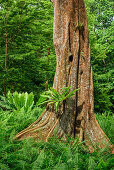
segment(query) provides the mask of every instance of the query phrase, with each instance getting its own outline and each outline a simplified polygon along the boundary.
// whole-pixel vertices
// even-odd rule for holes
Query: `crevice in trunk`
[[[77,123],[78,109],[78,91],[76,91],[76,109],[75,113],[74,126],[74,137],[76,137],[76,131]],[[77,68],[76,82],[76,89],[78,89],[78,84],[79,72],[79,68],[80,54],[80,42],[81,44],[80,37],[80,29],[79,32],[79,44],[78,55]],[[78,24],[80,19],[79,16],[79,0],[78,1]]]
[[[78,91],[76,91],[76,109],[75,116],[74,129],[74,138],[76,135],[76,131],[77,123],[78,109]],[[78,89],[78,84],[79,72],[79,68],[80,54],[80,42],[79,44],[78,57],[77,70],[76,83],[76,89]],[[80,31],[79,33],[79,43],[80,41]]]
[[[68,32],[69,36],[68,34],[69,38],[69,50],[71,53],[71,42],[70,29],[70,25],[71,25],[69,21],[68,30]]]

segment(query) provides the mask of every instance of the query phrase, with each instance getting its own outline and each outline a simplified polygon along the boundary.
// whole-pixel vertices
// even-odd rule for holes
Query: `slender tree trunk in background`
[[[47,79],[46,85],[48,81],[49,83],[49,60],[50,50],[50,46],[48,49],[47,62],[48,62],[47,65],[48,66],[47,70],[46,81]]]
[[[8,19],[6,14],[6,21],[5,25],[6,29],[5,27],[6,36],[5,49],[5,68],[4,66],[5,70],[4,85],[4,96],[6,96],[6,85],[7,77],[6,79],[7,66],[7,47],[8,49],[7,45],[8,47],[7,36],[7,19]]]
[[[53,132],[56,127],[57,136],[60,137],[66,138],[66,134],[72,137],[79,137],[79,140],[82,141],[87,140],[86,143],[91,151],[93,151],[92,144],[97,144],[97,146],[105,146],[105,142],[108,144],[109,140],[100,127],[95,117],[94,110],[93,85],[92,75],[92,71],[90,63],[90,51],[88,31],[86,12],[83,0],[53,0],[54,10],[54,18],[53,39],[56,53],[57,61],[56,71],[53,86],[58,92],[63,87],[71,86],[71,91],[75,89],[80,88],[72,98],[66,100],[61,106],[58,111],[58,114],[55,114],[55,108],[47,106],[45,110],[39,119],[27,128],[22,131],[15,137],[20,140],[31,136],[32,137],[43,139],[45,141],[47,141],[49,137],[53,136]]]

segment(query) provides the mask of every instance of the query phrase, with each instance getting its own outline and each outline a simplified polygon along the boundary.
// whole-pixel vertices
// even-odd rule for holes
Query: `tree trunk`
[[[87,19],[86,12],[83,0],[53,0],[54,10],[54,19],[53,40],[56,53],[57,61],[56,71],[53,86],[58,92],[63,87],[71,86],[71,91],[80,88],[73,97],[68,99],[63,103],[59,109],[57,114],[55,114],[55,108],[47,106],[45,110],[39,119],[27,128],[22,131],[18,134],[16,136],[17,139],[22,139],[27,138],[31,136],[32,137],[43,139],[45,141],[47,141],[49,137],[53,136],[54,129],[56,129],[57,135],[59,137],[64,137],[68,135],[72,137],[79,137],[79,140],[82,141],[86,140],[86,144],[89,146],[91,151],[93,150],[93,144],[94,144],[100,147],[101,145],[103,146],[110,141],[109,140],[104,133],[100,127],[95,117],[94,110],[93,85],[92,75],[92,71],[90,63],[90,50],[88,32]]]
[[[4,95],[6,98],[6,86],[7,76],[6,78],[7,74],[7,52],[8,48],[7,35],[7,24],[8,20],[7,22],[8,18],[7,14],[6,14],[5,27],[6,38],[5,43],[5,68],[4,66],[5,71],[4,84]]]

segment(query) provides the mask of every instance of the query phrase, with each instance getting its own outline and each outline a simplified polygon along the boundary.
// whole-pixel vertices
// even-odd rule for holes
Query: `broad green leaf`
[[[34,97],[33,93],[27,94],[29,93],[25,93],[25,98],[26,96],[25,100],[25,104],[24,108],[25,112],[29,111],[29,109],[30,111],[33,106],[34,102]]]
[[[25,104],[25,94],[23,93],[21,94],[19,94],[19,107],[22,108]]]
[[[13,95],[13,100],[14,104],[18,111],[19,109],[20,111],[19,100],[19,94],[16,92],[14,92]]]

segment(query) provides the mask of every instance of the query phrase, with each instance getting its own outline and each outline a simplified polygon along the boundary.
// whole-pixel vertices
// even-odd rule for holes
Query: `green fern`
[[[55,106],[56,113],[58,109],[62,102],[69,98],[70,98],[75,95],[75,92],[80,89],[76,89],[72,91],[69,93],[68,93],[71,87],[71,86],[68,87],[63,87],[60,91],[60,93],[55,90],[54,88],[49,88],[51,89],[47,91],[42,94],[41,93],[41,98],[43,97],[44,100],[43,101],[39,100],[37,104],[38,106],[46,103],[50,104],[54,104]]]
[[[24,108],[25,112],[30,111],[32,108],[34,104],[34,97],[33,93],[28,94],[26,91],[25,95],[25,99]]]
[[[21,141],[14,141],[13,139],[18,132],[23,129],[27,127],[30,123],[36,121],[37,117],[41,115],[43,109],[41,110],[40,111],[38,107],[36,107],[36,111],[34,111],[35,108],[31,111],[26,114],[23,114],[23,111],[13,110],[13,112],[7,111],[0,111],[0,170],[24,169],[31,170],[52,170],[50,169],[57,170],[61,169],[70,170],[86,170],[91,169],[89,170],[109,169],[113,169],[114,163],[113,165],[114,160],[113,156],[110,151],[111,150],[105,149],[98,149],[93,152],[95,153],[89,153],[87,148],[83,145],[85,141],[80,143],[78,138],[71,138],[66,136],[66,139],[63,138],[57,139],[56,133],[54,137],[50,138],[48,142],[44,142],[39,140],[37,143],[34,139],[29,139]],[[105,123],[108,128],[108,138],[110,134],[114,135],[113,134],[111,130],[110,121],[114,122],[113,121],[113,117],[109,116],[105,120],[103,115],[97,115],[97,118],[105,122]],[[103,124],[101,123],[101,128]],[[106,133],[105,129],[104,130]]]
[[[11,103],[7,100],[9,99],[5,97],[0,95],[0,106],[4,111],[4,109],[7,110],[12,110],[14,108],[14,104],[13,106],[12,101]]]
[[[3,108],[5,108],[9,110],[24,110],[25,113],[31,110],[34,104],[34,97],[33,93],[28,94],[27,92],[25,93],[21,93],[23,94],[16,92],[15,91],[12,95],[11,93],[10,90],[7,94],[7,97],[1,96],[0,97],[0,106]]]

